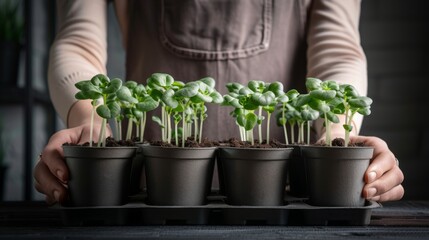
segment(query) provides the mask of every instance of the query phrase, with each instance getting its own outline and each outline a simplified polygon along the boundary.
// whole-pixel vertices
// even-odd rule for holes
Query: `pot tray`
[[[235,206],[226,204],[225,197],[216,195],[209,196],[206,205],[196,206],[157,206],[145,204],[145,194],[139,194],[129,197],[129,203],[120,206],[78,207],[72,207],[62,206],[58,204],[51,207],[52,210],[59,211],[64,225],[69,226],[119,225],[269,225],[292,226],[334,226],[338,225],[345,226],[364,226],[369,225],[373,208],[381,207],[381,204],[373,201],[367,201],[365,206],[361,207],[324,207],[312,206],[306,203],[305,199],[292,198],[287,196],[285,199],[285,205],[281,206]]]

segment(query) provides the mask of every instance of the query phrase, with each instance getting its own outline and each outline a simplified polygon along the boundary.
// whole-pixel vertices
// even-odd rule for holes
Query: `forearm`
[[[308,44],[308,52],[307,50],[308,63],[307,76],[314,77],[324,80],[332,80],[353,85],[361,95],[367,95],[367,64],[366,57],[360,43],[360,36],[358,27],[360,14],[360,0],[339,0],[327,1],[315,0],[311,13],[307,40]]]
[[[74,96],[78,89],[73,85],[79,81],[89,79],[96,74],[106,72],[107,51],[106,30],[106,0],[77,0],[73,1],[57,0],[58,32],[50,51],[48,70],[48,81],[51,98],[54,106],[61,119],[70,126],[73,124],[75,116],[67,116],[78,109],[77,113],[81,114],[86,113],[79,108],[74,109],[76,101]]]

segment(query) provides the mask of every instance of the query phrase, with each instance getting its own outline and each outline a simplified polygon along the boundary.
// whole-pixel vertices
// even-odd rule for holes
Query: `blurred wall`
[[[411,0],[407,1],[399,0],[363,0],[360,28],[362,44],[368,60],[369,86],[368,94],[374,101],[372,109],[372,114],[365,119],[361,134],[378,136],[386,141],[393,152],[400,161],[400,165],[405,175],[404,186],[406,199],[429,199],[428,177],[429,165],[429,127],[424,116],[428,108],[429,101],[426,95],[429,84],[429,16],[427,12],[429,5],[428,1]]]

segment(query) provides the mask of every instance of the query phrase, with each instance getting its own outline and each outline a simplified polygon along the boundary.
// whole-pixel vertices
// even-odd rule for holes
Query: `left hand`
[[[376,137],[362,136],[351,136],[350,138],[351,142],[362,142],[367,146],[374,146],[374,152],[373,157],[364,177],[365,183],[362,193],[363,197],[370,200],[381,202],[400,200],[404,194],[404,189],[402,185],[404,178],[404,176],[393,153],[389,150],[387,143],[381,139]]]

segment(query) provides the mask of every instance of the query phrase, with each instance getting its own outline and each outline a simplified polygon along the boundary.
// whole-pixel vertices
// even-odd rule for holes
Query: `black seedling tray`
[[[129,197],[129,203],[121,206],[93,207],[69,207],[58,205],[52,207],[53,210],[60,211],[62,219],[64,225],[69,226],[119,225],[265,225],[298,226],[306,225],[309,226],[333,226],[337,225],[362,226],[367,226],[370,222],[372,209],[382,207],[379,203],[371,201],[367,201],[365,206],[361,207],[324,207],[312,206],[306,203],[306,199],[294,198],[287,196],[285,199],[285,204],[281,206],[238,206],[228,205],[223,196],[215,195],[209,196],[206,205],[196,206],[159,206],[149,205],[145,203],[145,194],[140,194]]]

